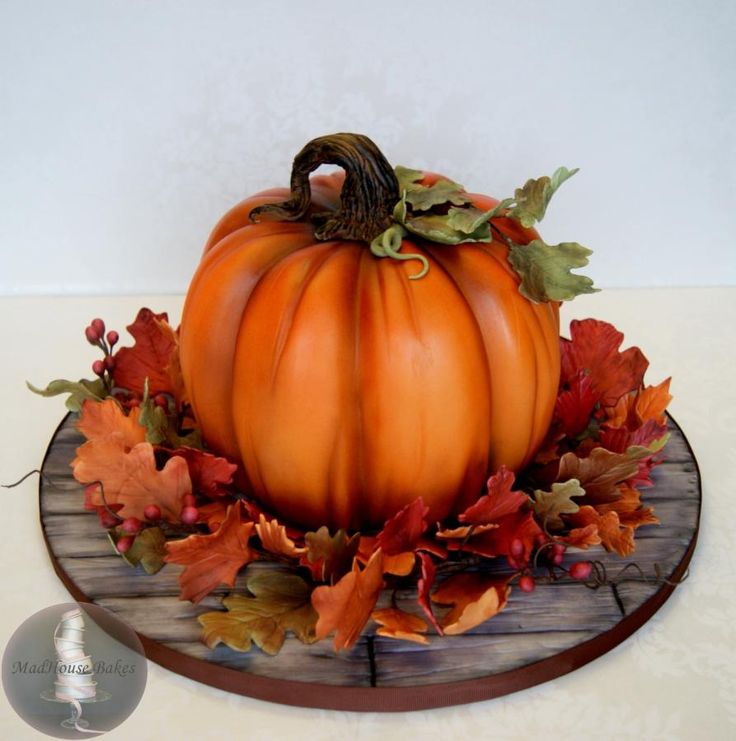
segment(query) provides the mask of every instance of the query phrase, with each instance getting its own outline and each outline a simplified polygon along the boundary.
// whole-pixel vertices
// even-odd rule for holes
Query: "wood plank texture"
[[[182,655],[208,662],[216,672],[217,666],[269,679],[345,687],[426,688],[481,679],[521,669],[600,638],[603,651],[611,647],[607,635],[659,593],[663,585],[654,581],[655,565],[667,577],[677,569],[696,536],[700,510],[700,482],[696,462],[680,429],[670,420],[671,438],[665,451],[667,460],[654,471],[655,486],[645,491],[643,502],[654,507],[662,525],[642,527],[637,533],[635,561],[649,581],[630,569],[624,574],[634,580],[593,590],[575,582],[541,583],[531,595],[513,590],[509,605],[501,614],[463,635],[441,638],[434,636],[427,646],[374,637],[372,626],[351,651],[335,654],[329,641],[307,646],[290,637],[277,657],[267,656],[257,649],[242,655],[222,646],[210,651],[199,640],[198,614],[218,608],[227,588],[220,588],[196,606],[179,600],[178,567],[167,567],[152,577],[126,565],[113,551],[94,514],[83,510],[83,489],[72,477],[69,465],[82,438],[74,428],[74,417],[70,414],[56,432],[44,462],[40,491],[40,516],[51,556],[72,584],[89,599],[117,614],[144,637]],[[602,561],[611,577],[619,574],[627,562],[599,547],[589,550],[584,557]],[[395,596],[399,606],[415,610],[416,593],[400,590]],[[579,552],[566,554],[567,563],[580,559]],[[383,594],[379,604],[389,605],[391,595]],[[236,583],[236,590],[244,588],[242,575]],[[556,675],[549,671],[539,681]],[[557,675],[572,668],[560,668]]]

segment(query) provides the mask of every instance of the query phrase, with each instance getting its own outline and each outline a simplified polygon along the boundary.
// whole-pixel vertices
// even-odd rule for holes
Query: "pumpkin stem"
[[[346,174],[341,196],[341,207],[337,211],[317,214],[312,217],[316,224],[315,237],[320,240],[339,238],[360,240],[370,242],[393,223],[392,218],[393,209],[400,198],[398,181],[393,169],[376,145],[367,136],[351,133],[338,133],[317,138],[309,142],[295,157],[291,177],[291,196],[286,202],[263,205],[253,209],[250,214],[251,220],[256,221],[265,216],[278,220],[296,221],[307,215],[311,200],[309,174],[323,164],[334,164],[343,168]]]

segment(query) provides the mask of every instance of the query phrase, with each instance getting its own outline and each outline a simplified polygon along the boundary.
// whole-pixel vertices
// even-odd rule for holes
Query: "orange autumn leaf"
[[[387,554],[383,551],[383,563],[382,567],[384,573],[400,576],[406,576],[413,570],[415,563],[415,550]],[[361,563],[366,564],[380,547],[379,539],[375,536],[360,536],[359,541],[357,556]],[[421,538],[414,545],[418,548],[422,542]]]
[[[624,557],[630,555],[635,550],[634,541],[634,529],[630,526],[621,524],[618,513],[614,511],[609,511],[602,514],[598,513],[594,507],[587,505],[581,507],[577,513],[568,517],[575,527],[583,528],[592,525],[596,526],[602,545],[609,551],[613,551]]]
[[[224,499],[219,499],[214,501],[197,507],[199,514],[198,522],[205,523],[211,533],[216,531],[224,520],[227,514],[228,509],[232,502]]]
[[[638,475],[640,461],[652,455],[651,451],[644,447],[631,446],[623,453],[614,453],[602,447],[592,449],[587,457],[581,458],[572,452],[566,453],[560,460],[557,481],[565,481],[576,478],[587,494],[584,500],[587,504],[608,502],[620,498],[617,484]]]
[[[427,624],[421,617],[408,613],[397,608],[387,608],[373,612],[371,616],[380,626],[375,633],[380,636],[410,641],[421,644],[428,644],[428,638],[424,635],[428,628]]]
[[[669,392],[671,378],[668,378],[657,386],[649,386],[639,392],[636,399],[635,406],[635,411],[639,419],[642,423],[648,420],[652,420],[662,425],[665,421],[665,411],[673,397]]]
[[[596,523],[578,528],[573,528],[566,536],[558,536],[557,539],[570,547],[585,549],[591,546],[600,544],[601,540]]]
[[[255,525],[256,531],[263,547],[267,551],[273,554],[288,557],[298,557],[307,551],[306,549],[297,547],[296,544],[287,534],[286,528],[275,519],[267,520],[262,512],[259,516],[259,522]]]
[[[640,500],[640,491],[626,484],[621,484],[617,487],[621,493],[621,498],[612,503],[596,506],[597,511],[601,514],[610,511],[616,512],[622,525],[630,526],[635,529],[643,525],[658,524],[659,520],[654,514],[652,508],[642,506]]]
[[[334,535],[330,535],[329,528],[323,526],[315,532],[308,532],[305,536],[306,553],[302,558],[302,564],[310,569],[313,579],[319,581],[333,583],[350,570],[359,546],[360,537],[358,532],[349,537],[344,529],[338,530]]]
[[[616,428],[627,426],[633,429],[639,427],[648,421],[652,421],[659,425],[665,424],[666,420],[665,411],[673,397],[669,392],[671,377],[656,386],[648,386],[640,390],[622,396],[614,406],[606,409],[606,423],[609,427]]]
[[[139,424],[140,408],[133,408],[128,415],[114,398],[108,398],[100,402],[88,400],[84,402],[76,428],[89,440],[98,439],[114,432],[121,434],[126,448],[132,448],[138,443],[146,441],[146,429]]]
[[[468,525],[441,529],[436,532],[436,537],[443,539],[464,539],[472,535],[476,535],[499,527],[499,523],[489,523],[481,525]]]
[[[248,542],[253,532],[254,525],[252,521],[243,522],[241,518],[242,508],[238,502],[229,507],[226,517],[214,533],[207,535],[194,534],[177,541],[171,541],[166,544],[167,555],[164,560],[168,563],[173,563],[185,566],[179,576],[179,583],[181,587],[180,599],[198,602],[222,583],[233,587],[238,571],[244,566],[256,558],[255,552],[249,548]]]
[[[452,576],[445,580],[432,596],[432,602],[443,605],[451,605],[452,609],[439,621],[446,635],[458,635],[479,625],[500,612],[507,604],[510,588],[506,580],[489,578],[476,572],[463,572]]]
[[[151,397],[160,392],[169,392],[181,399],[183,383],[178,362],[178,338],[176,332],[168,323],[168,318],[165,313],[157,314],[146,308],[141,308],[133,324],[126,327],[135,340],[134,347],[122,347],[114,355],[115,365],[113,373],[116,385],[126,389],[140,396],[144,394],[144,383],[148,378],[148,389]]]
[[[74,477],[82,484],[101,484],[88,490],[87,504],[95,506],[122,504],[119,513],[122,517],[137,517],[143,520],[145,507],[150,504],[158,504],[165,520],[178,522],[184,496],[191,493],[192,489],[186,461],[178,457],[172,457],[161,470],[157,470],[153,446],[145,442],[137,443],[132,449],[128,448],[124,433],[114,432],[105,436],[89,440],[77,449],[77,454],[72,463]]]
[[[315,631],[317,639],[321,640],[335,631],[334,646],[336,651],[352,647],[358,639],[374,608],[383,585],[382,551],[378,549],[371,557],[364,570],[360,570],[357,558],[354,560],[352,570],[346,574],[333,586],[318,586],[312,593],[311,603],[319,616]]]

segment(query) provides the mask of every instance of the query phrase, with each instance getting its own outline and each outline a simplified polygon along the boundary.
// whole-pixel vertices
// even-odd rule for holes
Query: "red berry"
[[[161,510],[159,506],[155,504],[148,504],[144,509],[144,516],[147,520],[152,521],[157,521],[161,519],[162,514]]]
[[[182,505],[185,507],[196,507],[196,497],[192,494],[186,494],[182,499]]]
[[[116,548],[118,552],[122,554],[126,553],[130,549],[133,544],[135,537],[130,535],[126,535],[119,538],[116,544]]]
[[[510,553],[513,558],[518,559],[523,557],[525,548],[522,540],[518,538],[514,538],[510,544]]]
[[[180,516],[181,522],[188,525],[193,525],[198,521],[199,517],[199,512],[197,508],[192,506],[185,506],[181,511]]]
[[[168,401],[167,397],[163,394],[157,394],[153,400],[155,405],[164,409],[168,409]]]
[[[107,355],[104,359],[104,366],[107,371],[112,372],[115,366],[115,360],[113,356]]]
[[[530,592],[534,591],[536,585],[533,577],[529,574],[525,574],[520,578],[519,583],[519,588],[524,592],[530,593]]]
[[[549,559],[551,563],[558,566],[562,563],[566,549],[564,545],[559,543],[556,543],[551,547],[550,552]]]
[[[103,337],[105,333],[105,324],[103,320],[99,318],[96,318],[92,320],[90,327],[97,333],[98,339]]]
[[[570,566],[569,573],[572,578],[577,580],[584,581],[588,579],[592,571],[592,565],[590,561],[580,561],[574,563]]]
[[[119,335],[117,331],[112,330],[108,332],[106,338],[108,343],[112,348],[119,340]]]
[[[139,518],[135,517],[131,517],[124,519],[121,526],[123,531],[131,535],[137,535],[142,528],[143,524]]]
[[[88,342],[92,345],[96,345],[100,339],[100,336],[92,326],[87,326],[85,329],[85,335]]]
[[[98,376],[102,377],[105,372],[105,365],[103,361],[98,359],[99,360],[94,361],[92,365],[92,369],[94,373]]]

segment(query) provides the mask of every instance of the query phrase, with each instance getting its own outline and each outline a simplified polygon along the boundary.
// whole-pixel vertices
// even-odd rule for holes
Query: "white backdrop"
[[[0,0],[0,294],[184,292],[208,232],[223,210],[252,191],[288,182],[291,158],[310,137],[337,131],[359,131],[374,138],[391,162],[441,171],[474,190],[504,197],[529,177],[549,173],[561,163],[582,171],[561,189],[541,230],[547,241],[577,240],[596,250],[587,273],[601,286],[703,285],[736,284],[734,237],[736,233],[736,3],[729,0],[498,2],[352,2],[336,0],[301,2],[149,2]]]

